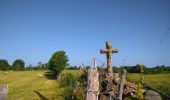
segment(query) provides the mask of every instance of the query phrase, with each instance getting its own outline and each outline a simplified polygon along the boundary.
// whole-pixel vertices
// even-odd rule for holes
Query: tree
[[[26,70],[32,70],[32,64],[29,64],[26,68]]]
[[[24,70],[25,66],[25,64],[23,60],[19,59],[18,59],[16,60],[15,60],[12,66],[13,69],[18,71],[19,70]]]
[[[48,63],[45,63],[41,65],[41,69],[48,69],[49,67],[48,68]]]
[[[51,70],[58,76],[60,72],[66,68],[67,65],[68,67],[68,57],[64,51],[58,51],[54,53],[49,61],[49,69]]]
[[[40,70],[41,70],[42,64],[42,62],[38,62],[37,64]]]
[[[7,60],[3,59],[0,59],[0,70],[6,70],[10,69],[10,65],[9,65]]]

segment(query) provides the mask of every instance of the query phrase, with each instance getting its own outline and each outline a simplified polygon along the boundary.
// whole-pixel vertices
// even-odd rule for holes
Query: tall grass
[[[168,94],[166,95],[170,95],[170,73],[164,73],[162,74],[156,74],[144,75],[144,83],[149,85],[157,89],[163,93]],[[133,82],[139,83],[141,75],[140,77],[140,74],[130,74],[132,73],[128,74],[127,79]]]
[[[80,86],[80,82],[84,81],[86,79],[84,79],[85,77],[82,70],[66,70],[61,73],[60,86],[63,87],[64,87],[64,94],[63,94],[65,98],[65,100],[84,100],[85,94],[85,87],[81,85]]]

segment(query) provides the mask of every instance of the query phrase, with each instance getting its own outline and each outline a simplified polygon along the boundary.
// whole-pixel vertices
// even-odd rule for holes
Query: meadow
[[[50,77],[48,75],[47,71],[21,71],[15,72],[17,71],[12,71],[2,72],[1,70],[0,75],[0,84],[8,84],[9,89],[8,92],[8,99],[11,100],[45,100],[49,99],[50,100],[62,100],[64,99],[62,95],[63,91],[63,88],[60,87],[57,81]],[[46,75],[47,73],[47,77]]]
[[[50,76],[50,75],[47,70],[45,71],[5,71],[7,72],[0,71],[0,84],[8,84],[9,88],[8,93],[8,99],[11,100],[53,100],[64,100],[64,87],[60,87],[59,85],[59,81]],[[146,83],[158,89],[162,92],[164,92],[169,95],[170,91],[170,73],[165,73],[167,74],[160,74],[144,75],[145,79],[145,83]],[[131,81],[138,82],[140,78],[140,74],[128,74],[127,78]],[[77,75],[82,74],[78,71],[80,70],[67,70],[63,72],[62,73],[62,74],[69,73],[79,76]]]
[[[163,93],[167,95],[170,95],[170,73],[163,73],[161,74],[152,74],[144,75],[144,83],[149,85]],[[141,78],[140,74],[135,73],[137,74],[131,73],[129,75],[128,73],[127,79],[130,81],[138,83],[140,80],[140,76]]]

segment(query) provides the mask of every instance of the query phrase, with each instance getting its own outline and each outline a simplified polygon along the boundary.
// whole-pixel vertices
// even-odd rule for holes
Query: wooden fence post
[[[98,100],[99,88],[99,74],[96,69],[88,69],[87,84],[87,89],[86,100]]]
[[[127,72],[124,68],[123,71],[123,72],[120,85],[119,92],[119,100],[122,100],[122,96],[125,82],[126,82],[126,76]]]

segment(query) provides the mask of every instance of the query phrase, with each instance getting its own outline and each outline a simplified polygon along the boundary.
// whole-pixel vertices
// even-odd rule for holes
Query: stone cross
[[[115,48],[112,48],[112,42],[111,41],[107,41],[106,44],[106,49],[101,49],[100,52],[102,54],[106,54],[107,60],[107,70],[108,74],[112,74],[113,73],[112,66],[112,53],[116,53],[119,51]]]

